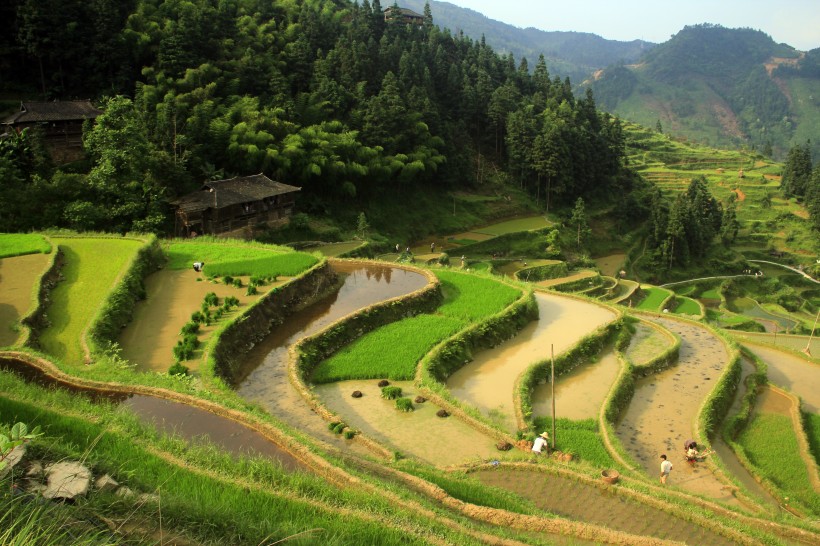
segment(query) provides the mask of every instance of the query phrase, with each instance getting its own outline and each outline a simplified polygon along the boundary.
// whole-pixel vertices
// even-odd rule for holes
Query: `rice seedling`
[[[801,458],[797,440],[791,420],[788,416],[770,413],[761,413],[754,416],[738,438],[738,442],[743,448],[748,458],[755,467],[755,472],[760,474],[780,488],[785,496],[797,501],[816,515],[820,514],[820,496],[813,490],[806,466],[806,462]]]
[[[420,315],[384,326],[363,336],[319,364],[310,380],[315,383],[326,383],[351,379],[364,379],[386,377],[395,380],[413,379],[418,361],[437,343],[453,334],[464,326],[463,322],[452,318],[434,315]]]
[[[89,326],[96,316],[107,296],[111,291],[117,278],[143,243],[137,240],[106,238],[53,238],[54,243],[62,249],[65,257],[65,264],[62,270],[63,280],[51,291],[50,304],[47,312],[50,324],[41,334],[39,341],[44,351],[68,363],[79,364],[83,362],[84,356],[81,340]]]
[[[674,313],[678,314],[691,315],[701,315],[701,309],[697,302],[693,299],[688,297],[679,297],[676,299],[680,302],[674,310]]]
[[[171,242],[165,249],[169,260],[167,267],[171,269],[187,269],[194,261],[205,262],[204,271],[210,276],[231,276],[248,275],[258,277],[295,276],[318,262],[318,258],[309,254],[294,251],[290,248],[267,245],[243,243],[231,241],[230,243],[202,242]]]
[[[36,253],[48,253],[52,251],[51,246],[42,235],[36,234],[14,234],[0,233],[0,258],[12,257]]]
[[[803,414],[804,426],[808,439],[812,454],[817,464],[820,465],[820,415],[813,413],[804,412]]]

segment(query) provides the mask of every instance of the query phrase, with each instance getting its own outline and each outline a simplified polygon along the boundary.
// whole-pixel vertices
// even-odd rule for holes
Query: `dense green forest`
[[[618,120],[597,112],[593,96],[574,97],[569,79],[552,78],[542,57],[530,69],[526,59],[497,55],[488,45],[431,25],[410,25],[385,19],[380,1],[352,3],[341,0],[280,1],[240,0],[142,0],[112,4],[107,2],[14,0],[2,8],[11,30],[2,35],[4,92],[51,99],[93,98],[105,112],[84,137],[89,162],[55,170],[47,163],[33,134],[5,142],[2,162],[3,200],[21,205],[0,217],[0,231],[18,231],[54,226],[78,229],[167,231],[167,201],[194,188],[205,179],[263,172],[273,178],[303,188],[300,200],[302,211],[328,214],[351,205],[426,187],[437,190],[469,187],[483,181],[488,172],[507,173],[535,197],[555,205],[573,203],[578,196],[591,200],[623,196],[633,181],[623,168],[623,138]]]

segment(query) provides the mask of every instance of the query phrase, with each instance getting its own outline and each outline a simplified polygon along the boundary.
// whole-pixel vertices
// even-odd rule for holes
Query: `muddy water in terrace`
[[[180,436],[189,441],[205,438],[225,451],[238,455],[258,455],[279,461],[285,470],[307,470],[305,466],[294,457],[254,431],[227,418],[216,415],[202,409],[171,401],[147,396],[135,395],[122,402],[121,406],[130,409],[145,423],[150,423],[167,434]]]
[[[54,379],[35,368],[13,358],[1,358],[0,363],[0,370],[13,373],[25,380],[47,389],[62,389],[77,395],[86,396],[96,403],[107,402],[116,404],[133,412],[140,421],[154,426],[167,434],[179,436],[189,441],[200,439],[210,441],[226,451],[236,455],[260,455],[280,462],[285,470],[307,470],[306,466],[287,452],[260,434],[230,419],[182,403],[153,397],[93,389],[76,386]]]
[[[455,372],[447,381],[447,385],[454,396],[473,405],[513,433],[517,429],[514,410],[513,392],[516,379],[528,366],[540,360],[549,358],[551,343],[557,356],[584,336],[615,318],[615,314],[609,309],[580,300],[555,295],[536,292],[535,296],[539,311],[539,319],[530,323],[514,338],[496,347],[478,353],[474,360]]]
[[[820,365],[811,362],[803,358],[777,349],[750,343],[744,343],[745,346],[765,362],[768,368],[767,373],[770,382],[795,394],[802,399],[802,407],[806,412],[820,413],[820,372]]]
[[[693,436],[697,414],[704,400],[710,393],[728,361],[728,353],[721,340],[699,325],[662,318],[653,318],[655,322],[682,337],[678,364],[658,373],[635,381],[635,395],[622,413],[616,432],[626,451],[637,461],[648,476],[655,478],[659,475],[660,455],[665,452],[675,467],[668,482],[714,499],[735,505],[739,503],[731,493],[731,489],[716,477],[706,465],[691,466],[683,462],[684,441]]]
[[[43,273],[51,256],[44,254],[33,254],[0,259],[0,346],[12,345],[18,339],[18,333],[12,329],[16,322],[25,315],[33,304],[32,297],[32,292],[35,282]]]
[[[597,487],[558,476],[537,472],[499,468],[491,470],[481,470],[470,474],[486,484],[511,491],[534,502],[538,508],[574,520],[608,527],[631,534],[649,536],[693,544],[727,545],[734,544],[731,540],[678,517],[618,495],[616,488],[604,486]]]
[[[604,353],[596,362],[581,365],[567,373],[556,378],[555,386],[556,416],[576,420],[581,420],[591,418],[597,418],[602,404],[618,373],[620,367],[617,357],[612,351]],[[534,390],[532,397],[533,408],[535,416],[548,416],[552,415],[551,386],[548,382],[537,386]]]
[[[496,457],[500,454],[495,445],[495,440],[475,430],[454,416],[440,418],[435,413],[441,408],[428,401],[414,404],[414,411],[404,412],[396,409],[394,400],[387,400],[381,397],[381,388],[377,386],[377,380],[352,380],[316,386],[316,392],[328,408],[339,413],[348,425],[361,430],[369,437],[385,446],[409,454],[433,465],[445,466]],[[419,393],[411,381],[391,381],[390,385],[402,388],[402,396],[414,400]],[[361,398],[352,398],[351,393],[357,390],[364,394]]]
[[[269,412],[295,428],[318,437],[341,448],[356,444],[344,440],[327,429],[326,423],[316,415],[290,383],[288,376],[288,348],[300,339],[317,332],[341,318],[368,305],[413,292],[425,286],[428,282],[426,277],[420,274],[386,266],[336,263],[331,265],[336,272],[346,276],[343,284],[336,294],[302,311],[292,315],[249,353],[237,384],[237,391],[244,398],[258,403]]]

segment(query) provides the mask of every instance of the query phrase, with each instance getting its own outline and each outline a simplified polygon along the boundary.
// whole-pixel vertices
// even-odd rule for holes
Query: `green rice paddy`
[[[39,234],[14,234],[0,233],[0,258],[4,258],[37,253],[47,253],[51,252],[51,246],[45,238],[45,237]]]
[[[650,287],[642,286],[641,289],[646,292],[646,296],[640,303],[637,308],[641,310],[655,311],[659,311],[660,307],[664,300],[670,296],[671,292],[665,289],[657,287]]]
[[[165,249],[169,261],[167,267],[176,270],[190,268],[195,261],[205,262],[205,274],[215,276],[239,276],[243,275],[258,276],[295,276],[318,262],[318,258],[312,255],[295,251],[287,247],[246,243],[238,241],[229,243],[219,242],[197,242],[171,242]]]
[[[743,448],[752,464],[756,467],[758,472],[816,515],[820,515],[820,496],[812,488],[805,462],[801,457],[796,436],[789,416],[769,413],[756,414],[739,436],[738,442]]]
[[[62,270],[63,280],[52,291],[47,312],[50,325],[41,334],[39,340],[43,351],[69,364],[83,364],[84,354],[81,342],[88,328],[98,313],[117,280],[143,243],[137,240],[114,238],[56,238],[52,241],[64,252],[65,264]]]
[[[445,302],[438,310],[440,314],[470,322],[498,313],[512,303],[522,295],[520,290],[492,279],[452,271],[438,270],[434,272],[441,281]]]

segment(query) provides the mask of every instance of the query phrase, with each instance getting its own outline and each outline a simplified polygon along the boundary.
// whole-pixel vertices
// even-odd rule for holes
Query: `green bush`
[[[189,375],[189,368],[183,365],[179,362],[176,362],[169,368],[168,373],[170,375],[185,375],[185,376]]]
[[[410,398],[404,397],[400,397],[395,400],[395,405],[396,409],[402,411],[407,412],[414,411],[414,407],[412,402]]]
[[[381,389],[381,397],[389,400],[393,400],[398,398],[402,396],[402,388],[394,386],[386,386]]]
[[[209,293],[205,295],[204,299],[205,303],[209,306],[213,306],[214,307],[219,306],[219,299],[217,295],[213,292],[209,292]]]
[[[179,333],[184,336],[188,334],[198,334],[200,327],[200,322],[190,321],[184,325]]]

